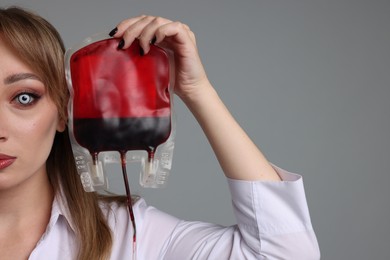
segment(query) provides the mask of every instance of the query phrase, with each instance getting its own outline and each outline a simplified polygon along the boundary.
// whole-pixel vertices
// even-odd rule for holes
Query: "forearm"
[[[198,86],[201,90],[181,98],[193,114],[199,123],[208,139],[225,174],[229,178],[241,180],[280,180],[280,178],[274,170],[261,152],[239,125],[225,106],[212,86],[207,80],[202,86]]]

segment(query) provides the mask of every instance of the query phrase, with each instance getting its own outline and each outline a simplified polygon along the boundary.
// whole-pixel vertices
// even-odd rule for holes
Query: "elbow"
[[[310,231],[312,232],[309,232],[306,239],[307,243],[307,247],[309,247],[304,251],[307,251],[307,255],[306,258],[302,258],[302,259],[313,260],[318,260],[322,257],[321,256],[319,245],[316,237],[314,231]]]
[[[268,239],[263,240],[262,247],[262,251],[263,259],[280,259],[293,260],[297,259],[302,260],[317,260],[321,258],[319,246],[315,235],[313,231],[306,231],[292,234],[288,234],[273,236],[268,237]]]
[[[305,232],[301,238],[294,243],[291,244],[291,253],[290,257],[285,258],[287,259],[291,259],[310,260],[319,260],[321,256],[319,246],[315,235],[313,231],[309,231],[311,232]]]

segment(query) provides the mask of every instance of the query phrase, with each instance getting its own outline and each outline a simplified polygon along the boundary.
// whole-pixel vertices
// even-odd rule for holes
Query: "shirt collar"
[[[64,193],[63,192],[61,187],[58,192],[56,194],[53,201],[51,213],[51,217],[49,222],[48,229],[55,225],[55,224],[61,216],[62,217],[66,220],[69,226],[72,230],[74,232],[76,232],[76,229],[74,223],[72,219],[72,215],[71,215],[68,207],[67,204]]]

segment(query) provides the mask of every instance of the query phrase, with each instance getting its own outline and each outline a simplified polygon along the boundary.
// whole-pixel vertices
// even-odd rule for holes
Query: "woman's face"
[[[38,75],[15,55],[15,50],[10,49],[2,39],[0,34],[0,150],[0,191],[22,186],[32,180],[42,178],[46,173],[45,164],[51,149],[56,131],[63,131],[65,127],[63,122],[59,122],[57,109],[50,97]]]

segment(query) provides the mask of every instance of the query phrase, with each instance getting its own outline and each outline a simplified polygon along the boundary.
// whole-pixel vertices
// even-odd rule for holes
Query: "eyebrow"
[[[7,85],[14,83],[18,81],[30,79],[41,81],[41,79],[39,77],[32,73],[18,73],[9,76],[4,79],[4,84]]]

